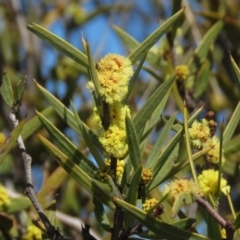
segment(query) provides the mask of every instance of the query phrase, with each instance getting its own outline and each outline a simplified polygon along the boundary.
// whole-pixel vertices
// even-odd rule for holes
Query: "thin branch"
[[[32,178],[31,169],[32,158],[27,152],[22,138],[20,134],[17,140],[18,145],[21,152],[22,157],[23,161],[25,174],[26,182],[26,186],[25,193],[28,197],[32,203],[39,216],[45,227],[49,238],[56,240],[68,240],[60,233],[59,229],[55,229],[55,228],[51,223],[45,214],[42,207],[39,202],[34,191]],[[18,125],[18,119],[16,118],[17,112],[19,108],[20,103],[16,103],[12,108],[12,111],[10,112],[9,117],[15,129]]]
[[[234,226],[232,221],[228,221],[224,220],[214,208],[210,205],[208,201],[204,200],[204,199],[197,195],[195,195],[196,202],[201,206],[206,209],[206,210],[222,227],[226,229],[227,239],[228,240],[233,240],[234,230],[235,232]]]

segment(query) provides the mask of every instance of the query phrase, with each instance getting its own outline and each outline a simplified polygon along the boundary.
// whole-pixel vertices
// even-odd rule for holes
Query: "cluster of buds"
[[[158,202],[159,201],[155,198],[152,198],[147,200],[146,199],[145,203],[142,204],[142,207],[143,211],[147,212],[155,206]]]
[[[175,67],[176,73],[176,79],[180,81],[182,81],[186,80],[189,74],[189,69],[187,65],[179,65]]]
[[[192,125],[189,129],[189,133],[193,146],[198,149],[209,149],[207,156],[208,161],[212,163],[213,164],[218,164],[219,162],[220,142],[216,135],[214,135],[215,133],[216,127],[216,123],[212,120],[203,119],[200,121],[194,121]],[[222,158],[222,164],[225,161],[224,156]]]
[[[141,178],[141,185],[145,185],[151,182],[153,178],[153,172],[148,168],[143,168]]]
[[[99,169],[98,172],[99,180],[103,182],[105,182],[107,179],[108,174],[110,176],[113,178],[115,178],[113,170],[112,171],[110,164],[111,166],[111,161],[110,159],[106,159],[105,164],[105,166]],[[126,163],[122,160],[117,159],[117,163],[116,178],[119,181],[122,177],[124,169],[125,164]]]

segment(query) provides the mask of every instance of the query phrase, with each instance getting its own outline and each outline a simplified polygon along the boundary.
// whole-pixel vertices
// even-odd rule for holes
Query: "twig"
[[[21,152],[22,157],[23,161],[25,174],[26,182],[26,186],[25,193],[28,197],[32,203],[39,216],[45,227],[49,238],[53,239],[54,240],[68,240],[60,233],[59,229],[55,229],[55,228],[51,223],[45,214],[42,207],[39,202],[34,191],[31,170],[32,157],[26,152],[26,149],[22,138],[20,134],[17,140],[18,145]],[[9,117],[15,129],[18,125],[18,119],[16,118],[17,112],[19,108],[20,102],[18,102],[12,107],[12,111],[10,112]]]
[[[208,213],[224,228],[226,229],[227,239],[228,240],[233,240],[234,230],[235,232],[234,226],[232,221],[228,221],[224,220],[214,208],[205,200],[199,196],[197,195],[195,195],[196,202],[201,206],[205,208]]]

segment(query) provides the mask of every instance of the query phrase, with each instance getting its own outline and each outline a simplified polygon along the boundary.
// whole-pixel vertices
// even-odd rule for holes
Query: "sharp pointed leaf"
[[[56,98],[48,91],[44,88],[38,84],[36,82],[36,84],[38,88],[42,93],[50,104],[61,118],[75,131],[82,136],[82,134],[80,130],[79,129],[78,124],[77,124],[73,113],[68,109]],[[96,145],[97,146],[101,147],[101,145],[98,140],[98,138],[83,122],[83,126],[86,130],[89,136]]]
[[[231,138],[235,130],[239,123],[240,119],[240,102],[239,102],[232,115],[229,122],[228,123],[224,131],[223,138],[223,146],[225,146]]]
[[[12,107],[14,102],[14,97],[13,90],[10,79],[9,80],[8,76],[6,72],[4,72],[3,77],[2,84],[0,88],[0,92],[6,104],[10,107]]]
[[[161,132],[161,133],[156,141],[152,150],[146,162],[146,167],[151,168],[155,165],[155,162],[160,154],[167,138],[169,134],[173,123],[176,117],[177,113],[175,113],[167,122]]]
[[[88,67],[88,60],[85,54],[84,54],[76,48],[74,47],[70,44],[56,35],[52,33],[46,29],[35,23],[34,23],[27,25],[28,30],[29,30],[35,34],[39,37],[44,40],[50,44],[55,48],[74,60],[82,65],[86,67]]]
[[[133,64],[134,63],[136,62],[140,59],[141,59],[143,54],[144,54],[158,41],[167,31],[179,18],[183,13],[184,9],[181,9],[180,11],[175,14],[170,18],[166,21],[157,29],[140,44],[129,56],[129,58]]]
[[[141,178],[143,167],[142,165],[138,167],[138,168],[134,174],[130,182],[130,185],[128,189],[126,194],[126,198],[125,200],[126,202],[135,206],[137,202],[138,196],[138,188]],[[132,223],[134,219],[134,217],[130,214],[127,211],[124,215],[125,230],[130,228]]]
[[[93,163],[83,155],[71,141],[63,134],[49,121],[39,112],[37,110],[36,113],[40,120],[42,124],[54,140],[54,142],[64,154],[76,164],[85,172],[91,177],[94,178],[96,174],[97,169]]]
[[[98,200],[95,198],[93,198],[93,203],[95,207],[94,210],[95,216],[98,222],[105,231],[110,232],[110,224],[108,220],[108,218],[102,203]]]
[[[45,138],[39,134],[37,134],[37,136],[40,141],[50,154],[56,158],[58,162],[70,176],[74,179],[84,188],[90,193],[92,194],[99,200],[106,205],[112,209],[114,209],[114,205],[111,200],[110,197],[111,190],[109,186],[94,179],[93,179],[88,175],[72,161],[63,153],[50,142]]]
[[[239,95],[240,93],[240,70],[237,65],[233,58],[231,57],[233,56],[230,56],[230,60],[231,60],[232,67],[234,78],[235,81],[238,89]]]
[[[79,127],[81,133],[87,145],[93,156],[97,162],[100,168],[101,167],[105,165],[103,160],[101,156],[98,151],[98,150],[92,141],[91,137],[84,126],[84,125],[77,113],[76,109],[75,109],[73,104],[71,101],[71,104],[76,121]]]
[[[173,75],[158,87],[158,89],[154,92],[141,109],[136,115],[133,120],[133,123],[136,131],[138,135],[138,137],[140,137],[139,134],[141,130],[144,126],[151,115],[158,106],[161,101],[163,100],[165,95],[168,94],[168,90],[169,90],[171,86],[174,81],[175,77],[175,75]]]
[[[141,164],[142,162],[141,158],[141,154],[139,146],[138,138],[133,124],[130,118],[126,114],[126,129],[128,145],[128,149],[132,165],[133,165],[135,172]]]

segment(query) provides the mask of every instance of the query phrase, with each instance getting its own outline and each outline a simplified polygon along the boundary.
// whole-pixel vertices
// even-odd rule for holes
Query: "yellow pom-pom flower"
[[[193,195],[194,195],[198,194],[200,190],[199,189],[193,179],[181,178],[183,179],[177,179],[172,181],[168,184],[165,185],[163,189],[163,195],[168,194],[168,199],[170,203],[173,203],[180,193],[189,193]]]
[[[213,138],[209,138],[205,143],[204,142],[203,149],[210,148],[210,149],[207,154],[209,158],[209,161],[213,164],[218,164],[219,162],[220,145],[220,143],[219,139],[215,136],[211,137]],[[222,156],[222,164],[224,164],[225,160],[223,153]]]
[[[186,80],[189,74],[189,69],[187,65],[179,65],[175,67],[176,71],[176,76],[177,80],[183,81],[181,80]]]
[[[128,90],[128,85],[130,78],[133,74],[133,70],[131,61],[127,58],[116,54],[108,54],[99,61],[96,66],[97,73],[100,84],[100,88],[99,90],[100,94],[107,103],[112,104],[115,102],[119,102],[123,99],[126,94]]]
[[[211,169],[207,169],[209,170],[204,170],[198,177],[199,186],[204,196],[208,196],[209,192],[212,196],[216,196],[217,192],[218,178],[219,172],[215,170]],[[230,187],[231,186],[227,185],[227,181],[223,178],[221,176],[220,187],[220,191],[223,192],[226,196],[230,191]]]
[[[102,137],[99,138],[99,140],[102,145],[107,153],[112,155],[116,158],[122,158],[126,154],[128,147],[126,141],[126,131],[122,129],[115,125],[111,126],[110,126],[108,130],[104,131]]]
[[[8,205],[10,201],[7,190],[5,187],[0,184],[0,211],[4,210],[4,208]]]
[[[209,137],[210,139],[210,130],[208,122],[206,119],[202,119],[202,121],[200,122],[196,120],[193,123],[189,129],[189,135],[192,141],[192,144],[197,148],[201,148],[204,142],[206,142]]]
[[[42,240],[41,230],[35,226],[33,225],[29,225],[27,228],[26,233],[23,237],[23,240]]]
[[[151,182],[153,178],[153,172],[148,168],[143,168],[142,174],[141,177],[141,184],[145,185]]]

